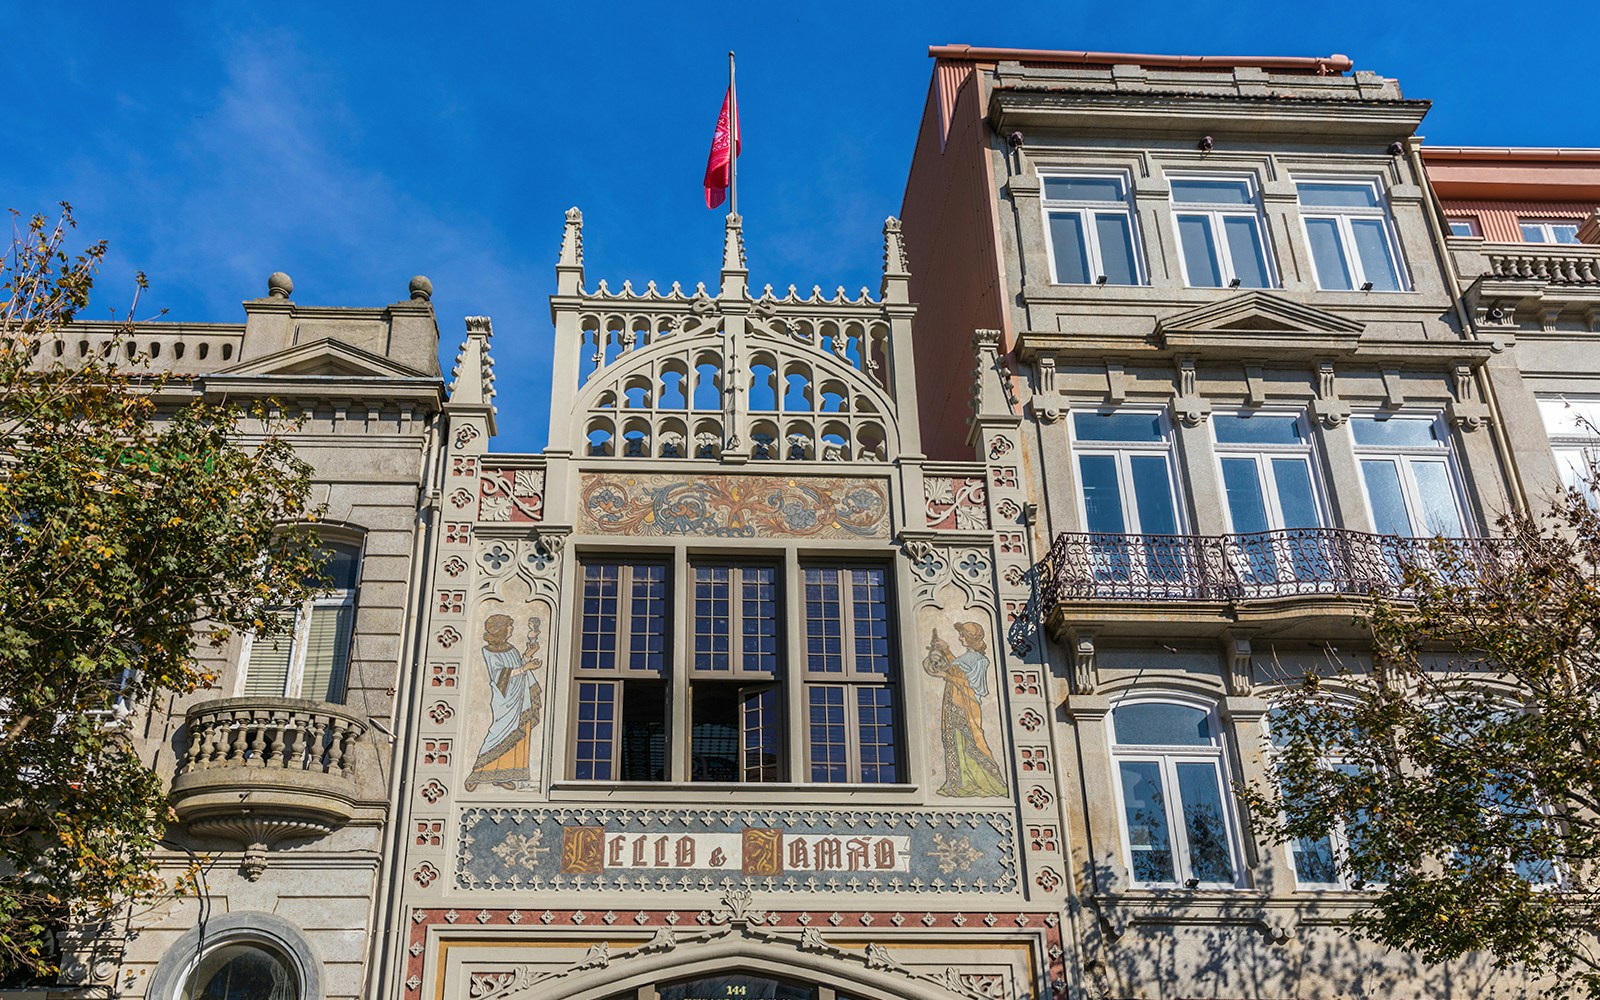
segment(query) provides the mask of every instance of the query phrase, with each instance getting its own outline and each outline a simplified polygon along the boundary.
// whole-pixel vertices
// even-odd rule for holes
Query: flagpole
[[[738,216],[737,203],[736,169],[739,141],[739,132],[736,89],[735,84],[734,52],[729,50],[729,95],[730,117],[729,158],[729,198],[731,215]]]

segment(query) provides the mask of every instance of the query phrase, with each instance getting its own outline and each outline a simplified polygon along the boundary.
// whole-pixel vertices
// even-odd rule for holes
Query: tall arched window
[[[1163,701],[1125,703],[1112,711],[1110,723],[1113,758],[1122,810],[1124,842],[1133,883],[1140,885],[1232,887],[1238,884],[1240,872],[1232,807],[1228,800],[1223,743],[1214,713],[1195,705]]]
[[[275,949],[254,941],[235,941],[210,950],[197,962],[186,978],[178,994],[179,1000],[300,1000],[302,990],[292,963]]]
[[[361,565],[361,546],[355,541],[323,541],[320,545],[332,553],[322,572],[329,588],[296,607],[278,610],[284,631],[271,637],[249,637],[242,659],[239,694],[246,696],[303,698],[335,703],[344,701]]]

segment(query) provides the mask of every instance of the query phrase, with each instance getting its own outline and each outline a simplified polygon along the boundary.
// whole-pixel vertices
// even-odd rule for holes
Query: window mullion
[[[781,566],[781,578],[784,584],[780,591],[786,619],[793,626],[782,630],[784,657],[778,666],[784,726],[780,731],[786,735],[783,751],[787,764],[786,773],[790,780],[809,780],[809,758],[811,747],[807,700],[810,677],[806,652],[809,624],[804,617],[805,599],[804,580],[796,550],[786,548]]]

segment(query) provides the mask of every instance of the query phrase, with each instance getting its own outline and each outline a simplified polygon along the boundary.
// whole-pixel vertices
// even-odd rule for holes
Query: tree
[[[1369,618],[1374,649],[1370,669],[1343,669],[1330,676],[1308,674],[1278,701],[1270,718],[1269,786],[1245,790],[1258,828],[1274,838],[1330,855],[1344,881],[1373,893],[1351,926],[1358,934],[1437,962],[1484,951],[1501,967],[1516,965],[1555,979],[1559,996],[1579,990],[1600,999],[1600,960],[1595,937],[1600,918],[1600,516],[1582,490],[1561,489],[1546,512],[1510,514],[1498,522],[1504,541],[1472,543],[1435,539],[1425,557],[1404,568],[1408,600],[1378,601]]]
[[[54,971],[53,933],[65,925],[103,917],[124,901],[166,890],[151,857],[172,816],[162,779],[139,759],[128,714],[162,693],[184,694],[215,680],[203,663],[200,643],[221,644],[234,630],[274,628],[273,606],[296,603],[314,587],[320,553],[307,535],[276,530],[286,523],[310,520],[308,468],[269,422],[251,423],[253,445],[241,445],[238,409],[199,399],[182,377],[152,374],[139,360],[121,361],[135,329],[132,312],[94,347],[69,326],[85,306],[107,246],[102,242],[72,254],[72,211],[65,204],[59,221],[14,216],[12,244],[0,267],[0,619],[0,965],[8,974],[47,975]]]

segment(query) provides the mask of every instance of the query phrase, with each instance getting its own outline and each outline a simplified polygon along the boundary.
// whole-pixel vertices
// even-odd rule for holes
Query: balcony
[[[1498,244],[1467,238],[1451,238],[1450,245],[1463,278],[1471,282],[1465,297],[1479,327],[1515,327],[1525,324],[1537,331],[1552,332],[1559,330],[1590,331],[1600,329],[1600,246],[1555,244]]]
[[[1052,633],[1058,634],[1069,624],[1092,624],[1103,633],[1137,635],[1181,634],[1248,623],[1262,626],[1272,635],[1321,635],[1350,631],[1357,615],[1375,598],[1407,598],[1406,568],[1433,565],[1448,573],[1477,574],[1507,562],[1510,542],[1498,539],[1418,539],[1325,528],[1214,536],[1065,533],[1057,538],[1040,570],[1040,609]]]
[[[187,749],[182,755],[170,789],[176,815],[195,833],[238,841],[246,847],[245,870],[254,879],[266,865],[266,853],[272,844],[286,838],[323,836],[350,821],[358,805],[357,744],[367,728],[365,723],[333,706],[318,701],[256,697],[205,702],[190,709],[186,715]]]

